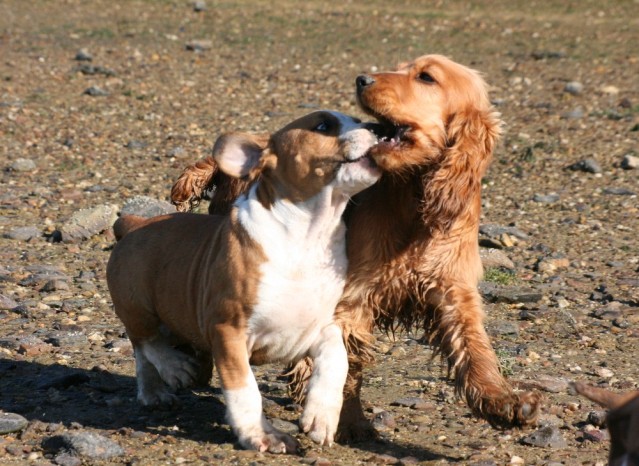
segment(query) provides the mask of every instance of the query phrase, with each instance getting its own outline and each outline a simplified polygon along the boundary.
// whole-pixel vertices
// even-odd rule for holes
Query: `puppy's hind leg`
[[[177,401],[177,397],[169,391],[167,386],[161,378],[159,373],[155,367],[147,358],[139,346],[134,344],[136,367],[136,377],[138,389],[137,399],[143,406],[174,405]]]
[[[172,391],[193,385],[198,377],[198,364],[195,359],[171,346],[166,337],[159,334],[151,338],[144,340],[137,345],[141,354],[146,360],[152,364],[161,378],[169,387]]]

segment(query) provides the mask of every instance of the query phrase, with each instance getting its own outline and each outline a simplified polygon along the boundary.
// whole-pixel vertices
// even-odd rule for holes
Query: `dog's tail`
[[[113,225],[113,229],[115,237],[117,241],[121,240],[124,236],[132,231],[137,229],[146,224],[148,219],[139,216],[133,215],[125,215],[125,216],[118,218]]]
[[[218,165],[212,156],[208,156],[199,160],[190,166],[186,167],[173,186],[171,192],[171,202],[176,206],[177,210],[182,212],[193,210],[199,203],[204,195],[205,191],[212,189],[214,186],[213,180],[215,175],[218,171]]]
[[[579,394],[584,396],[594,402],[607,409],[616,409],[635,397],[639,396],[639,392],[634,392],[619,394],[601,388],[595,387],[579,381],[571,383],[572,388]]]

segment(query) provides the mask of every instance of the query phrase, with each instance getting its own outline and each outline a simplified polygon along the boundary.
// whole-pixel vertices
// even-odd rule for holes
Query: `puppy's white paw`
[[[307,433],[312,440],[320,445],[331,446],[333,442],[339,421],[341,402],[337,407],[333,403],[327,404],[321,404],[309,399],[300,419],[300,426],[305,433]]]
[[[240,443],[244,448],[279,454],[294,453],[298,452],[299,444],[295,438],[288,434],[282,432],[276,429],[269,424],[269,428],[265,430],[261,428],[249,429],[243,432],[236,432]]]

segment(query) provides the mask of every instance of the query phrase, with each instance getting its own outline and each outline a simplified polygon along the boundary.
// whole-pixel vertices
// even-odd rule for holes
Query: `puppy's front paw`
[[[269,425],[268,431],[261,429],[256,429],[252,432],[245,432],[247,433],[237,432],[239,441],[243,448],[279,454],[292,453],[297,453],[299,446],[297,440],[290,435],[282,432]]]
[[[139,390],[137,399],[144,407],[156,407],[160,406],[165,407],[174,407],[179,403],[178,398],[163,387],[162,389],[148,390]]]
[[[340,410],[340,406],[332,406],[315,403],[309,400],[300,419],[300,426],[303,431],[308,434],[312,440],[320,445],[332,446],[339,421]]]
[[[198,376],[199,367],[197,361],[193,358],[174,349],[171,353],[167,352],[166,356],[157,367],[159,374],[166,384],[174,391],[180,388],[184,388],[193,385]]]

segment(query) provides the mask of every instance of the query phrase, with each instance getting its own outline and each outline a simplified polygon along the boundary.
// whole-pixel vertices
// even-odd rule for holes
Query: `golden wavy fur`
[[[347,212],[349,272],[345,291],[336,311],[349,351],[350,367],[341,419],[339,436],[342,441],[355,440],[371,435],[372,428],[364,416],[359,395],[362,382],[362,369],[372,358],[371,346],[373,326],[388,330],[400,325],[406,328],[419,327],[425,331],[426,339],[446,361],[458,394],[464,397],[473,412],[498,427],[525,426],[536,422],[541,398],[537,393],[515,393],[500,371],[499,363],[483,326],[484,315],[477,287],[482,271],[477,240],[481,205],[481,179],[489,163],[500,132],[500,121],[488,98],[485,83],[478,73],[439,55],[427,55],[399,66],[395,71],[359,76],[356,81],[358,101],[362,109],[380,122],[377,131],[382,137],[371,154],[385,173],[377,184],[356,196]],[[197,198],[201,192],[184,190],[185,186],[217,186],[209,212],[220,213],[244,186],[233,186],[225,193],[213,165],[203,171],[199,169],[187,168],[173,188],[173,202]],[[303,395],[303,381],[310,370],[302,360],[294,371],[297,382],[296,395]],[[205,172],[206,183],[188,181],[194,173],[201,177]]]

